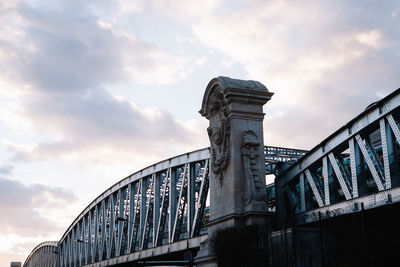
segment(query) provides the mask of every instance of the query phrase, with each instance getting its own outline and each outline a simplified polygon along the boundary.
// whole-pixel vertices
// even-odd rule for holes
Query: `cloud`
[[[3,266],[10,266],[10,262],[14,261],[15,262],[19,262],[23,263],[25,259],[32,249],[32,248],[36,247],[34,242],[22,242],[9,247],[6,252],[1,250],[0,251],[0,265]]]
[[[356,39],[359,43],[378,49],[382,47],[382,35],[380,31],[376,30],[372,30],[368,32],[362,32],[356,35]]]
[[[11,174],[13,169],[14,169],[14,166],[8,165],[3,165],[1,166],[0,164],[0,175],[7,175]]]
[[[185,1],[163,0],[160,1],[156,0],[136,0],[132,1],[128,0],[119,0],[120,7],[122,11],[127,12],[131,11],[142,12],[146,11],[151,12],[168,15],[169,16],[180,19],[192,19],[208,15],[212,13],[220,4],[222,0],[206,0],[202,1],[190,0]]]
[[[84,9],[79,12],[72,12],[77,6],[67,4],[63,1],[60,9],[38,6],[21,5],[18,10],[20,19],[22,24],[19,30],[24,32],[23,36],[26,41],[19,49],[20,56],[18,70],[24,70],[20,74],[24,79],[28,79],[37,86],[50,92],[84,90],[103,83],[111,83],[117,81],[133,79],[138,82],[152,84],[166,84],[174,82],[184,77],[185,61],[181,58],[169,53],[153,43],[142,41],[133,34],[111,26],[105,27],[100,18]]]
[[[46,100],[34,98],[27,102],[21,116],[32,123],[37,130],[54,133],[54,139],[48,142],[40,143],[34,146],[27,147],[10,144],[7,146],[17,152],[16,157],[20,159],[51,160],[55,158],[60,158],[67,160],[113,162],[126,161],[128,157],[132,161],[136,160],[150,164],[149,159],[160,159],[160,155],[170,156],[179,151],[183,152],[190,147],[194,149],[202,140],[203,132],[199,132],[175,120],[169,113],[159,109],[144,110],[125,99],[119,99],[111,96],[106,91],[96,90],[92,95],[90,90],[85,95],[68,97],[63,94],[60,98],[52,97]],[[145,153],[145,158],[141,159]]]
[[[222,66],[229,67],[228,62],[240,64],[247,73],[247,78],[261,81],[275,94],[265,108],[266,116],[266,143],[272,145],[290,145],[310,148],[359,113],[371,102],[378,100],[377,95],[385,95],[400,86],[400,55],[397,51],[400,46],[400,22],[391,15],[396,5],[395,1],[387,1],[384,6],[371,1],[362,6],[354,2],[328,1],[323,3],[311,0],[298,3],[291,1],[256,1],[248,3],[230,14],[206,17],[193,26],[194,33],[201,42],[210,48],[223,54],[227,58],[221,61]],[[292,131],[284,130],[290,126]],[[277,113],[284,114],[277,117]]]
[[[64,221],[57,220],[65,216],[65,212],[61,211],[65,206],[65,203],[74,203],[77,199],[71,192],[55,187],[39,184],[25,185],[17,181],[0,178],[0,211],[1,209],[0,223],[2,226],[1,231],[1,235],[9,235],[13,234],[28,237],[48,236],[56,233],[60,233],[65,228]]]
[[[20,130],[24,126],[31,132],[46,136],[40,142],[16,143],[9,139],[3,140],[3,144],[16,153],[15,159],[34,160],[50,160],[56,158],[83,161],[103,161],[111,162],[129,158],[150,164],[151,160],[187,150],[196,148],[204,134],[200,134],[174,119],[170,113],[160,109],[145,110],[130,100],[109,93],[105,88],[109,85],[133,81],[137,84],[152,84],[156,85],[173,83],[184,78],[188,69],[186,60],[162,49],[156,45],[139,39],[127,31],[104,22],[85,6],[77,12],[74,2],[68,3],[61,1],[60,5],[32,4],[20,3],[17,7],[9,8],[13,16],[8,13],[0,14],[0,20],[6,23],[6,28],[13,27],[16,31],[5,31],[0,40],[0,50],[5,60],[0,64],[1,80],[7,84],[11,84],[20,94],[14,97],[3,93],[10,102],[6,114],[0,118],[13,129]],[[132,88],[133,92],[141,88]],[[145,150],[147,157],[142,157]],[[12,23],[4,18],[12,19]]]

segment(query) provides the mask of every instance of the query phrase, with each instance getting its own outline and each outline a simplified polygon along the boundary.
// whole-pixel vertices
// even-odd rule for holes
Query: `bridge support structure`
[[[208,239],[202,243],[199,253],[195,260],[198,266],[210,266],[221,265],[221,259],[226,258],[225,254],[231,254],[239,244],[241,253],[254,249],[254,244],[258,244],[257,240],[248,240],[249,245],[246,249],[243,245],[243,240],[230,240],[231,236],[266,237],[262,233],[267,224],[268,216],[265,185],[263,139],[263,105],[269,101],[273,95],[262,83],[255,81],[248,81],[232,79],[227,77],[220,77],[212,79],[207,87],[204,95],[200,114],[209,120],[209,126],[207,130],[210,141],[210,218],[208,226]],[[262,246],[255,248],[262,250]]]

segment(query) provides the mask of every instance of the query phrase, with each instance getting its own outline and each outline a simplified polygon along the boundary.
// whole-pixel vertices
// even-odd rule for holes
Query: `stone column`
[[[207,87],[204,95],[200,114],[208,119],[210,123],[207,129],[210,141],[210,152],[211,156],[210,167],[210,221],[208,227],[209,240],[203,246],[197,258],[205,257],[207,253],[212,255],[211,251],[203,251],[213,245],[213,238],[217,232],[225,229],[258,225],[265,225],[267,211],[266,196],[264,151],[263,132],[263,105],[273,96],[264,85],[256,81],[248,81],[233,79],[226,77],[219,77],[211,80]],[[210,265],[213,260],[209,257]]]

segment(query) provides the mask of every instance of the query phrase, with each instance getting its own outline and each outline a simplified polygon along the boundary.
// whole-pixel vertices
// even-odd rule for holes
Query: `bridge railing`
[[[276,181],[278,218],[282,224],[284,220],[296,217],[300,223],[312,222],[322,217],[329,217],[375,207],[400,200],[400,194],[397,188],[400,184],[399,170],[400,154],[400,132],[399,128],[400,114],[400,88],[388,96],[370,106],[363,112],[322,142],[284,172]]]

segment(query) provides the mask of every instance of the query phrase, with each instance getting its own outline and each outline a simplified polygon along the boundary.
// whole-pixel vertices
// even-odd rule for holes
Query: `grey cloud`
[[[9,13],[0,14],[0,20],[15,31],[6,32],[5,37],[0,37],[0,47],[4,50],[6,55],[12,55],[6,63],[0,65],[5,71],[13,73],[19,80],[32,85],[31,88],[47,94],[65,94],[99,87],[100,85],[133,80],[137,80],[143,83],[170,83],[184,77],[186,64],[183,59],[164,50],[155,44],[141,40],[127,31],[102,26],[101,18],[94,13],[88,5],[72,1],[56,1],[55,5],[45,2],[35,4],[22,2],[18,8]]]
[[[56,221],[51,220],[43,216],[38,210],[41,209],[60,209],[67,203],[72,203],[77,199],[72,193],[60,188],[37,184],[27,186],[17,181],[0,178],[0,207],[1,213],[0,220],[1,230],[2,234],[15,234],[27,237],[41,236],[56,232],[63,230]]]
[[[105,82],[112,82],[124,76],[122,69],[122,57],[127,45],[132,50],[141,49],[144,44],[136,43],[130,43],[127,39],[116,36],[108,29],[103,29],[97,24],[98,18],[87,14],[80,14],[69,11],[57,10],[38,9],[26,6],[21,9],[21,14],[29,23],[26,34],[35,47],[35,51],[27,52],[28,64],[24,67],[20,65],[21,74],[35,84],[38,89],[51,93],[59,92],[66,93],[70,91],[84,90]]]
[[[61,141],[42,143],[34,150],[28,153],[21,151],[16,156],[23,159],[42,158],[51,159],[56,156],[70,153],[81,152],[83,161],[86,153],[98,149],[110,149],[115,157],[119,153],[130,154],[144,152],[149,155],[165,154],[172,147],[164,145],[173,143],[181,145],[197,141],[191,132],[178,122],[167,112],[159,110],[151,117],[146,116],[139,108],[134,107],[127,101],[115,99],[103,90],[97,90],[89,96],[72,96],[63,95],[59,97],[52,97],[46,100],[40,99],[32,99],[25,106],[25,116],[29,116],[38,129],[50,131],[55,128],[67,137]]]
[[[14,168],[14,166],[10,165],[3,165],[1,166],[0,164],[0,175],[7,175],[11,174]]]
[[[46,158],[50,159],[68,153],[82,152],[82,158],[90,151],[103,148],[115,152],[154,151],[149,154],[156,154],[169,149],[163,146],[168,142],[174,142],[184,146],[196,138],[181,124],[176,121],[168,112],[161,110],[150,116],[137,107],[125,100],[118,100],[105,90],[103,86],[131,79],[130,74],[141,80],[144,76],[146,81],[154,76],[154,81],[166,81],[157,74],[165,75],[170,73],[172,77],[178,77],[181,69],[175,58],[167,54],[156,45],[141,41],[133,37],[115,33],[112,29],[103,28],[98,25],[99,18],[94,15],[88,7],[74,2],[63,2],[66,8],[58,10],[56,5],[33,6],[22,3],[18,11],[26,24],[26,28],[22,30],[28,44],[13,48],[18,56],[9,61],[12,70],[20,79],[29,84],[31,92],[21,98],[21,113],[33,126],[36,131],[61,135],[63,139],[39,144],[34,151],[17,151],[15,158],[19,159]],[[166,68],[174,69],[172,74]]]

